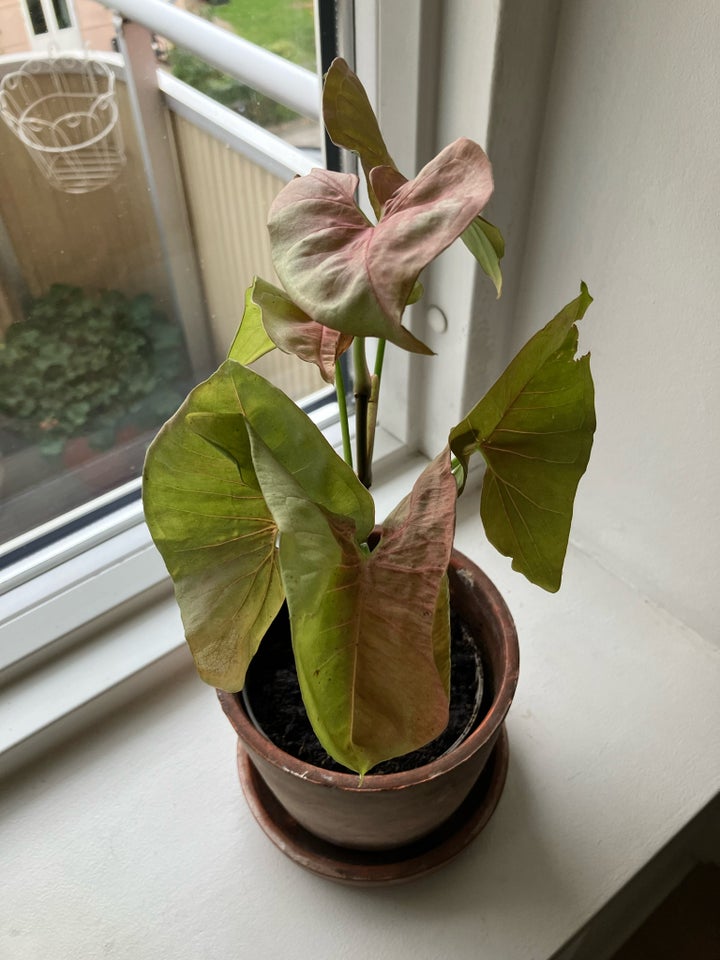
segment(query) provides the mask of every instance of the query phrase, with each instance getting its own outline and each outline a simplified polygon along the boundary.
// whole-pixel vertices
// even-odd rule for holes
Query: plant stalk
[[[377,378],[378,382],[378,391],[381,378],[386,345],[386,340],[380,339],[378,341],[376,358],[374,368],[374,374]]]
[[[371,463],[368,456],[368,422],[369,406],[372,390],[372,384],[365,353],[365,337],[356,337],[353,342],[353,364],[356,430],[356,474],[366,488],[371,487]]]
[[[368,438],[367,442],[368,454],[368,461],[371,468],[373,459],[375,436],[378,413],[378,407],[380,386],[386,341],[382,339],[378,341],[376,358],[374,368],[374,372],[371,378],[371,393],[368,408]]]
[[[336,394],[339,411],[343,450],[343,457],[346,463],[352,468],[353,462],[352,447],[349,428],[349,423],[347,405],[347,391],[344,374],[340,360],[336,360],[335,366],[336,388]]]

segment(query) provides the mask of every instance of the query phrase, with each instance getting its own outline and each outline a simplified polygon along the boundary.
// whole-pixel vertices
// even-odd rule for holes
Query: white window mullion
[[[52,35],[58,32],[58,25],[53,6],[51,0],[40,0],[40,2],[48,29],[48,33]]]
[[[451,0],[441,5],[428,0],[399,0],[391,4],[374,4],[374,38],[369,37],[370,11],[363,10],[363,30],[357,30],[356,67],[376,107],[389,150],[401,171],[411,177],[441,149],[459,136],[469,136],[482,144],[486,143],[493,81],[495,41],[500,17],[500,1],[484,4]],[[478,266],[461,243],[457,243],[422,274],[425,294],[420,302],[406,312],[406,324],[439,356],[421,357],[388,347],[380,410],[383,425],[410,446],[432,456],[444,447],[449,430],[464,414],[467,357],[477,308]],[[461,19],[465,29],[454,29]]]

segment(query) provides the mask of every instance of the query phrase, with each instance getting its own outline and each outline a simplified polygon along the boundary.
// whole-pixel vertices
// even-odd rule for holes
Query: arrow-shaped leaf
[[[487,394],[450,435],[451,448],[466,469],[469,455],[481,450],[487,464],[481,499],[481,517],[489,540],[502,553],[513,558],[513,567],[533,582],[553,592],[559,589],[577,485],[588,463],[595,426],[594,395],[588,355],[576,360],[577,320],[581,319],[592,300],[584,283],[579,297],[568,305],[526,344]]]
[[[378,199],[370,179],[370,171],[376,167],[388,167],[397,172],[394,162],[389,154],[365,90],[358,78],[342,58],[335,58],[324,78],[322,106],[324,123],[331,140],[337,145],[354,152],[359,156],[367,182],[369,194],[376,216],[380,217],[383,200]],[[404,181],[403,175],[397,174]]]
[[[337,145],[353,152],[359,156],[366,180],[370,200],[376,215],[380,219],[384,203],[408,180],[397,168],[387,149],[375,114],[360,80],[341,57],[333,61],[325,77],[323,89],[323,119],[330,138]],[[476,217],[462,234],[462,239],[494,284],[500,297],[502,286],[502,276],[499,261],[504,257],[504,242],[499,229],[481,217]]]
[[[354,202],[357,177],[317,169],[288,183],[273,203],[268,222],[276,271],[292,300],[318,322],[347,334],[385,338],[413,352],[431,352],[401,325],[401,317],[420,271],[463,232],[485,205],[493,190],[490,162],[480,147],[470,140],[460,139],[443,150],[413,179],[396,190],[384,206],[380,222],[373,228]]]
[[[437,736],[448,723],[447,692],[435,661],[437,620],[435,615],[452,545],[456,488],[447,450],[423,473],[405,506],[387,520],[380,543],[372,553],[358,543],[348,522],[327,512],[305,495],[293,475],[283,468],[257,433],[251,432],[252,451],[258,478],[281,531],[280,560],[291,618],[296,666],[307,711],[320,742],[340,763],[363,774],[382,760],[411,751]]]
[[[217,374],[193,390],[181,408],[161,430],[148,450],[143,477],[143,500],[148,527],[172,577],[188,641],[201,678],[210,684],[233,692],[242,688],[247,666],[284,599],[277,560],[276,543],[277,527],[266,505],[255,476],[247,435],[241,422],[237,432],[234,461],[196,434],[188,425],[189,417],[230,414],[237,409],[237,398],[231,382]]]

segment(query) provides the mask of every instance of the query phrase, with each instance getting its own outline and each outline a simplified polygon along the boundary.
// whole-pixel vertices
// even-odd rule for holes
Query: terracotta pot
[[[219,699],[240,739],[239,760],[241,776],[251,807],[263,827],[284,850],[293,855],[268,828],[260,794],[267,788],[283,809],[303,830],[333,846],[362,851],[380,851],[409,846],[436,831],[458,811],[475,786],[496,745],[517,684],[519,655],[514,622],[498,590],[473,562],[454,550],[449,570],[451,604],[479,642],[485,666],[485,681],[491,693],[488,710],[481,722],[458,747],[433,762],[406,772],[380,775],[367,774],[361,786],[356,774],[333,772],[314,767],[287,754],[257,730],[247,716],[239,695],[218,692]],[[493,807],[503,786],[495,781]]]

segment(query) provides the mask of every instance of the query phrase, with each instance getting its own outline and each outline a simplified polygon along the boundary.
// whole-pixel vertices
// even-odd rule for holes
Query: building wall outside
[[[83,42],[91,50],[111,51],[114,34],[112,12],[93,0],[72,0]],[[31,42],[21,4],[23,0],[0,0],[0,55],[19,53],[31,50]]]

